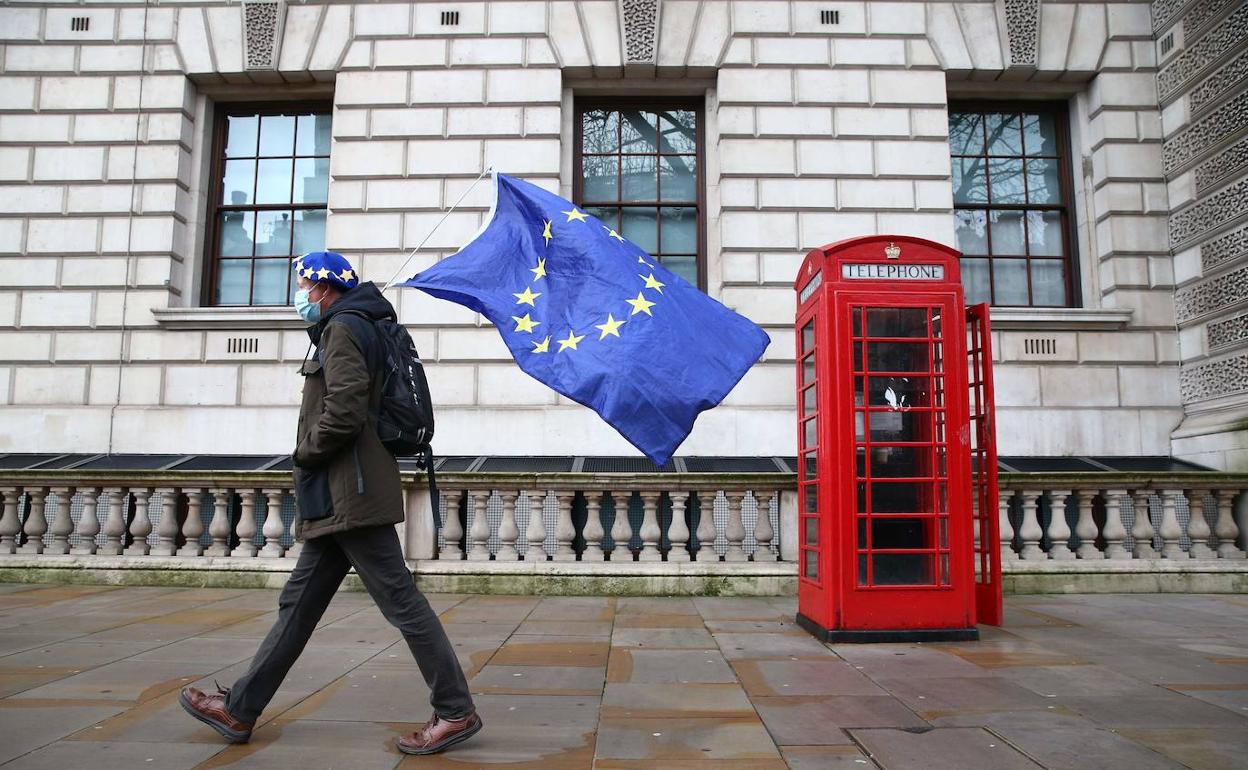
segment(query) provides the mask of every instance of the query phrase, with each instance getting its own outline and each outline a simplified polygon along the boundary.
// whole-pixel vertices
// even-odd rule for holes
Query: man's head
[[[295,264],[296,278],[298,290],[295,300],[296,309],[303,318],[311,323],[316,323],[327,309],[345,293],[358,286],[358,278],[346,259],[336,252],[313,252],[300,257]]]

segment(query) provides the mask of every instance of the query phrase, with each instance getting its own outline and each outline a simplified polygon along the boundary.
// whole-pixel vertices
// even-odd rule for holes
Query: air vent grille
[[[1173,32],[1170,32],[1160,40],[1160,53],[1164,58],[1174,47],[1175,41]]]
[[[1024,352],[1028,355],[1057,355],[1057,340],[1054,338],[1026,338],[1024,341]]]
[[[226,353],[231,354],[254,354],[259,352],[260,340],[256,337],[231,337],[227,339]]]
[[[90,17],[84,16],[78,17],[71,17],[71,31],[78,32],[82,32],[89,31],[90,23]]]
[[[458,26],[460,15],[459,11],[441,11],[441,26]]]
[[[820,10],[820,20],[822,25],[835,25],[839,24],[839,10]]]

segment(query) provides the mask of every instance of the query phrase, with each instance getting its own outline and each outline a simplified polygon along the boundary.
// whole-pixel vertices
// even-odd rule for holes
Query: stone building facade
[[[499,0],[445,3],[245,2],[6,3],[0,10],[0,355],[1,451],[248,454],[288,452],[307,339],[283,294],[261,297],[260,221],[268,222],[268,242],[291,226],[347,256],[366,279],[385,281],[419,244],[408,273],[451,253],[475,232],[489,208],[488,166],[529,179],[580,203],[591,190],[587,115],[610,122],[620,142],[638,115],[689,115],[686,171],[697,165],[685,207],[647,209],[689,239],[687,270],[709,293],[767,328],[774,345],[722,406],[702,416],[682,455],[785,456],[794,454],[794,271],[808,248],[868,233],[905,233],[967,248],[1007,219],[1053,229],[1047,246],[1029,229],[1029,251],[966,262],[965,272],[994,303],[1000,452],[1004,455],[1177,455],[1217,468],[1248,469],[1248,269],[1245,6],[1233,0],[927,2],[767,0]],[[510,455],[625,455],[632,449],[592,414],[521,374],[493,329],[471,312],[406,289],[389,293],[427,361],[440,412],[439,453]],[[259,204],[268,138],[253,125],[306,126],[317,135],[276,151],[296,192],[278,194],[291,219]],[[1050,195],[1056,209],[977,211],[976,152],[989,167],[1029,169],[998,195]],[[964,128],[1018,120],[1050,149],[1040,150],[967,151]],[[250,251],[228,266],[225,228],[241,226]],[[258,176],[231,198],[232,163]],[[655,159],[618,162],[659,165],[661,182],[673,162],[660,147]],[[236,147],[234,127],[252,132],[251,149]],[[461,195],[463,203],[424,239]]]

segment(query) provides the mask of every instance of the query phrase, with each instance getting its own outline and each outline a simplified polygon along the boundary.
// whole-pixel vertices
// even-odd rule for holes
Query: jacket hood
[[[366,282],[345,293],[330,306],[318,323],[308,328],[309,336],[317,343],[325,327],[336,315],[346,311],[351,311],[364,314],[373,320],[397,320],[397,316],[393,307],[373,282]]]

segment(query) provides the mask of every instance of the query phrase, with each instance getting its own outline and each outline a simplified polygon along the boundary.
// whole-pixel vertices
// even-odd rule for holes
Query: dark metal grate
[[[1012,458],[999,458],[998,462],[1006,465],[1020,472],[1028,473],[1051,472],[1096,472],[1104,470],[1099,467],[1080,458],[1074,457],[1016,457]]]
[[[483,472],[555,473],[570,472],[573,464],[573,457],[489,457],[478,469]]]
[[[68,468],[82,462],[95,456],[94,454],[84,454],[71,454],[59,457],[53,460],[38,463],[37,467],[40,469],[61,469]]]
[[[780,470],[771,458],[761,457],[692,457],[684,460],[687,471],[694,473],[779,473]]]
[[[627,457],[588,457],[583,460],[582,471],[589,473],[675,473],[675,468],[671,460],[663,466],[657,466],[647,458]]]
[[[439,472],[463,472],[467,470],[477,458],[473,457],[446,457],[436,461],[435,469]]]
[[[0,469],[22,469],[31,467],[57,458],[60,455],[54,454],[13,454],[0,457]]]
[[[82,469],[97,470],[154,470],[162,468],[180,459],[184,455],[108,455],[78,466]]]
[[[271,455],[236,456],[197,455],[175,466],[170,470],[185,471],[238,471],[259,470],[270,464],[276,457]]]
[[[1122,456],[1120,457],[1094,457],[1090,459],[1116,471],[1131,472],[1192,472],[1207,471],[1211,469],[1200,465],[1170,457],[1162,456]]]

